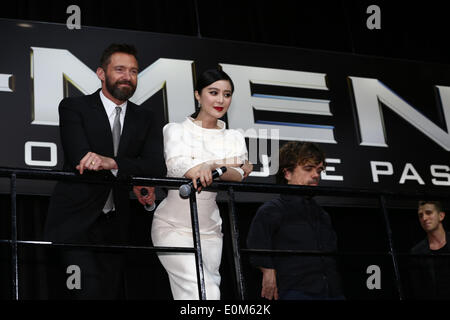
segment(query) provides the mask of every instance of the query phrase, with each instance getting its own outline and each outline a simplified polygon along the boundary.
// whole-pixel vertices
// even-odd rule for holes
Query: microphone
[[[154,210],[156,206],[155,202],[151,203],[153,204],[145,204],[144,207],[146,211],[152,211]],[[148,194],[148,190],[144,188],[141,188],[140,190],[140,194],[143,196],[147,196]]]
[[[179,189],[179,193],[182,198],[188,198],[193,190],[194,190],[193,186],[193,182],[192,181],[188,183],[181,185]],[[212,171],[212,178],[214,179],[221,176],[222,175],[227,171],[227,167],[223,166]],[[197,180],[197,186],[201,184],[201,182],[199,178]]]

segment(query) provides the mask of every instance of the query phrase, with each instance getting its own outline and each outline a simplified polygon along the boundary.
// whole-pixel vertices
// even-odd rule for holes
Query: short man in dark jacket
[[[335,251],[337,239],[328,214],[310,197],[298,195],[281,195],[276,198],[263,204],[258,210],[252,222],[247,239],[248,248],[257,249]],[[263,275],[261,296],[268,299],[291,299],[295,300],[312,299],[324,300],[329,299],[343,299],[335,259],[329,256],[281,255],[257,255],[251,256],[251,263],[262,271]],[[276,182],[286,184],[316,186],[320,179],[320,173],[325,169],[325,155],[314,143],[289,142],[280,149],[280,164]]]
[[[442,204],[438,201],[419,201],[418,214],[419,222],[428,236],[411,249],[411,253],[416,254],[423,254],[431,256],[414,257],[412,261],[410,282],[412,291],[412,296],[417,299],[450,299],[450,257],[436,256],[445,253],[450,253],[450,246],[447,240],[450,239],[450,233],[445,231],[442,222],[445,217],[445,213],[442,208]]]

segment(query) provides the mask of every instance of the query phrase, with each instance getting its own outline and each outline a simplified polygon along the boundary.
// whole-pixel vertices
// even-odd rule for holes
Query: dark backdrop
[[[66,23],[67,18],[66,9],[69,5],[76,4],[81,8],[81,25],[199,36],[210,38],[244,41],[369,55],[434,62],[449,63],[450,47],[445,43],[450,30],[446,2],[433,0],[425,3],[398,1],[339,0],[335,1],[306,1],[216,0],[212,1],[198,0],[148,0],[119,2],[104,0],[91,1],[87,0],[14,0],[3,3],[0,12],[0,18],[20,19],[61,23]],[[378,5],[381,10],[381,30],[369,30],[366,26],[366,21],[369,16],[366,12],[369,5]]]
[[[21,1],[3,2],[0,17],[5,18],[65,23],[68,16],[66,7],[75,3],[81,7],[81,21],[83,25],[188,35],[200,37],[263,43],[324,50],[449,64],[450,50],[446,43],[446,37],[450,32],[444,3],[431,1],[426,4],[415,2],[359,1],[331,1],[327,3],[308,1],[217,1],[172,0],[116,2],[112,1]],[[328,207],[339,238],[339,249],[346,251],[378,252],[388,250],[384,224],[379,209],[366,207]],[[350,299],[387,298],[398,299],[394,284],[391,263],[388,257],[374,255],[361,258],[347,256],[339,258],[338,262],[344,281],[345,294]],[[130,298],[143,299],[169,299],[170,293],[166,275],[154,254],[131,253],[129,257],[130,265],[128,276]],[[45,267],[47,249],[33,246],[19,246],[20,294],[23,299],[44,299],[47,293]],[[48,197],[34,196],[19,196],[17,206],[20,240],[41,240],[48,203]],[[424,236],[417,221],[416,210],[412,208],[390,209],[390,215],[396,249],[406,251]],[[233,299],[235,292],[232,280],[231,253],[227,228],[227,204],[221,203],[225,234],[224,257],[222,267],[222,290],[224,299]],[[150,244],[149,233],[152,218],[135,201],[133,221],[133,244]],[[11,299],[10,245],[0,244],[0,299]],[[250,221],[260,203],[238,204],[240,241],[243,246]],[[10,195],[0,195],[0,239],[10,239]],[[244,255],[243,260],[248,298],[258,299],[260,273],[250,268]],[[382,289],[369,291],[365,285],[367,265],[378,264],[382,271]],[[366,25],[366,7],[375,3],[381,7],[381,30],[367,30]],[[408,281],[402,272],[402,278],[406,287]],[[404,271],[405,266],[401,265],[399,271]]]

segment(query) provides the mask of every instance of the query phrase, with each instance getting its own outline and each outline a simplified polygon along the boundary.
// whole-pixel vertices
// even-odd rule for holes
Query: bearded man
[[[78,174],[91,177],[97,180],[124,177],[131,175],[150,176],[164,176],[163,156],[161,128],[157,126],[152,112],[136,105],[127,100],[134,94],[137,86],[138,72],[137,51],[133,46],[125,44],[111,44],[103,53],[96,73],[101,82],[101,89],[90,95],[63,99],[59,106],[61,144],[64,152],[63,171],[74,171]],[[129,234],[129,197],[130,187],[118,184],[90,184],[82,182],[60,181],[56,185],[50,201],[44,234],[45,240],[59,243],[109,245],[126,245]],[[122,252],[65,247],[53,246],[51,271],[48,275],[49,281],[49,297],[60,299],[118,299],[125,298],[124,256]],[[146,187],[149,194],[145,201],[150,204],[154,201],[154,188]],[[69,278],[77,272],[77,279]]]

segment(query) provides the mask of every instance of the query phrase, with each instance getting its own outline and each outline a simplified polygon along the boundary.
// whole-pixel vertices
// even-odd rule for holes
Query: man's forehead
[[[306,167],[319,167],[324,166],[323,163],[324,162],[319,162],[312,160],[308,160],[306,161],[302,164],[301,165],[301,166]]]
[[[110,64],[118,65],[118,64],[138,66],[138,64],[137,60],[133,55],[125,53],[119,52],[115,52],[117,53],[113,53],[110,58]]]
[[[423,212],[437,211],[437,209],[434,204],[427,204],[429,203],[419,206],[418,211],[418,213]]]

